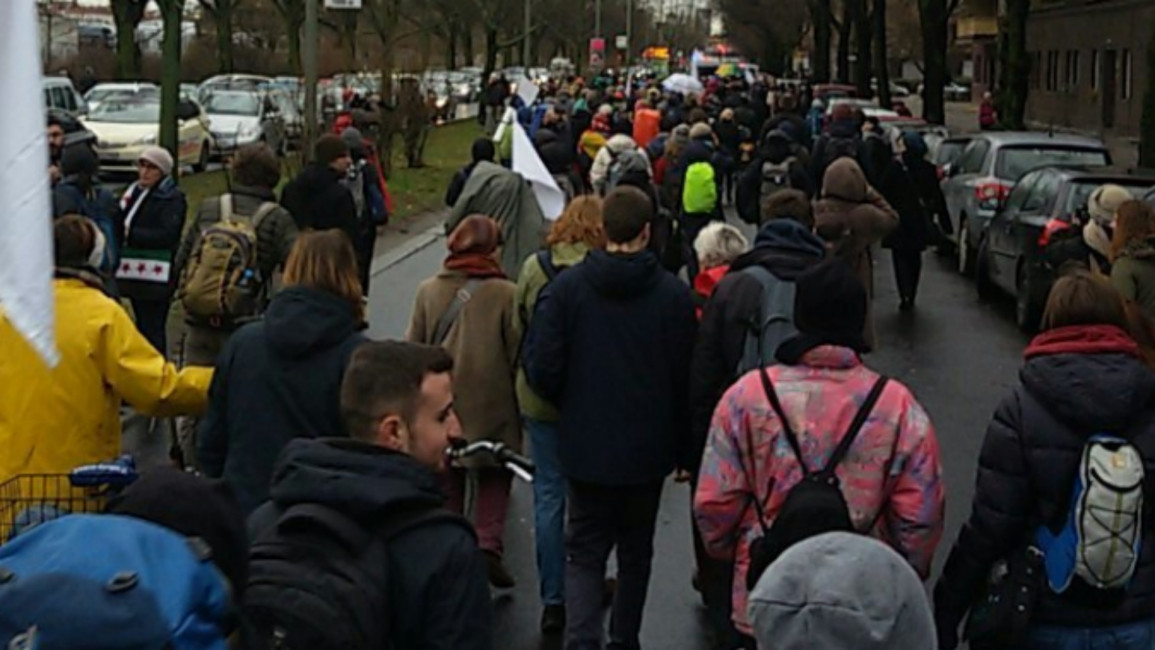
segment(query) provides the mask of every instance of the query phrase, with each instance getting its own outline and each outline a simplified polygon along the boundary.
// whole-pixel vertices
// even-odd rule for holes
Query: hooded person
[[[619,134],[611,137],[603,148],[598,152],[593,161],[590,171],[590,181],[595,193],[604,196],[611,167],[615,160],[627,152],[637,151],[644,157],[645,153],[629,135]]]
[[[1111,271],[1111,243],[1114,233],[1116,214],[1121,205],[1135,197],[1125,188],[1115,184],[1104,184],[1090,193],[1087,204],[1087,218],[1078,230],[1053,238],[1046,248],[1047,261],[1057,270],[1072,266],[1090,270],[1094,273],[1109,275]]]
[[[1120,206],[1117,215],[1115,231],[1112,243],[1112,254],[1111,283],[1125,300],[1132,302],[1150,319],[1155,319],[1155,209],[1142,201],[1132,200]]]
[[[54,219],[73,214],[85,216],[98,226],[104,237],[106,244],[105,255],[99,267],[100,271],[111,274],[119,261],[119,250],[124,238],[123,221],[120,217],[120,210],[115,196],[100,185],[98,177],[99,169],[99,160],[90,146],[71,146],[65,148],[62,154],[60,164],[61,181],[52,187],[52,206]]]
[[[462,437],[468,441],[491,440],[519,450],[522,445],[522,428],[515,387],[516,371],[520,342],[515,323],[516,285],[509,280],[497,256],[502,236],[496,221],[479,213],[465,217],[451,232],[447,243],[449,253],[440,272],[419,285],[405,340],[443,347],[454,359],[455,410],[462,422]],[[445,482],[450,510],[464,511],[467,480],[471,472],[477,483],[473,496],[473,518],[481,549],[485,552],[490,581],[497,588],[509,588],[515,584],[503,562],[503,535],[513,475],[505,467],[476,463],[450,468]]]
[[[811,177],[815,179],[824,179],[827,168],[836,160],[845,156],[857,161],[861,155],[863,147],[861,128],[854,111],[849,104],[836,104],[832,110],[827,131],[814,142],[811,160]]]
[[[869,348],[861,332],[867,315],[867,295],[852,269],[841,259],[830,259],[808,270],[798,277],[793,316],[799,333],[777,347],[778,364],[748,372],[724,393],[714,413],[695,491],[693,514],[706,549],[717,559],[733,559],[733,623],[747,637],[754,633],[747,613],[751,542],[772,528],[791,492],[807,472],[820,470],[847,434],[851,436],[851,424],[872,393],[878,397],[834,470],[854,529],[891,545],[922,577],[928,575],[935,550],[942,534],[944,501],[938,442],[929,417],[907,387],[864,366],[860,355]]]
[[[476,214],[487,215],[496,221],[500,230],[500,266],[506,277],[516,280],[524,259],[539,249],[543,243],[546,230],[546,222],[530,184],[519,174],[490,162],[480,162],[475,167],[464,187],[461,195],[450,211],[446,221],[446,233],[450,235],[466,217]]]
[[[814,204],[815,231],[826,243],[828,251],[843,259],[855,269],[867,293],[868,305],[873,296],[873,266],[871,247],[879,242],[899,225],[899,215],[875,189],[868,184],[861,168],[852,158],[840,158],[830,165],[823,179],[821,198]],[[877,345],[869,309],[865,325],[865,337],[872,348]]]
[[[447,189],[445,200],[445,204],[450,207],[455,205],[473,171],[480,162],[495,162],[496,148],[491,138],[482,137],[476,139],[471,146],[471,162],[455,173]]]
[[[574,155],[571,147],[566,144],[555,131],[548,129],[541,129],[533,137],[534,145],[537,152],[546,168],[565,195],[567,204],[576,194],[580,179],[576,179],[573,175],[573,163]]]
[[[806,162],[798,156],[793,142],[785,131],[776,129],[767,133],[762,140],[757,156],[740,176],[737,183],[735,204],[739,215],[746,223],[756,224],[761,221],[761,210],[764,203],[772,194],[785,189],[799,190],[812,197],[815,190],[813,181],[809,175]]]
[[[932,650],[936,643],[934,621],[924,588],[918,576],[903,557],[883,543],[863,535],[835,532],[812,537],[788,549],[768,568],[749,597],[748,615],[759,647],[782,650]]]

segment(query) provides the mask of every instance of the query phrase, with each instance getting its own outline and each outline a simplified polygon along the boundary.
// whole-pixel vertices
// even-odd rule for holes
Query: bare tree
[[[718,0],[718,6],[726,20],[733,43],[744,54],[759,61],[763,68],[774,74],[780,74],[789,68],[789,56],[799,43],[807,17],[809,3],[804,0]]]
[[[141,77],[142,65],[142,56],[140,48],[135,38],[136,30],[144,16],[147,0],[111,0],[110,5],[113,14],[117,35],[117,46],[115,74],[118,79],[135,79]]]
[[[997,98],[999,120],[1002,125],[1014,129],[1024,129],[1025,111],[1029,90],[1030,58],[1026,50],[1026,31],[1030,10],[1031,0],[1006,0],[1006,11],[1000,22],[999,37],[999,60],[1001,72]]]
[[[305,20],[305,0],[272,0],[285,22],[286,33],[288,41],[288,57],[291,69],[299,75],[302,71],[301,50],[301,33]]]
[[[233,24],[235,13],[244,0],[199,0],[199,4],[211,18],[214,24],[216,35],[219,68],[221,73],[229,73],[234,71],[233,40]]]
[[[888,108],[893,104],[890,92],[890,78],[888,66],[887,24],[887,0],[873,0],[873,7],[871,21],[873,26],[872,30],[874,41],[874,66],[877,79],[877,88],[880,105]]]
[[[949,19],[958,6],[960,0],[919,0],[918,4],[922,29],[924,90],[923,95],[923,117],[929,122],[939,124],[945,123],[945,111],[944,88],[948,80],[947,53],[949,42]]]
[[[830,53],[832,42],[832,32],[835,22],[832,4],[831,0],[810,0],[809,3],[813,32],[814,50],[812,64],[812,76],[814,81],[822,83],[828,82],[832,79]]]

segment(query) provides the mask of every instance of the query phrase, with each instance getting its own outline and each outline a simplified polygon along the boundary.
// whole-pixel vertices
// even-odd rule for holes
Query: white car
[[[159,136],[160,108],[159,98],[137,98],[121,99],[115,96],[104,101],[83,120],[83,124],[97,136],[96,151],[103,171],[115,173],[133,173],[140,155],[146,147],[157,144]],[[192,100],[184,100],[178,109],[179,165],[190,165],[197,173],[205,170],[213,149],[213,140],[208,120],[202,108]]]
[[[216,153],[222,157],[235,152],[239,147],[259,142],[264,143],[279,154],[286,153],[288,144],[287,131],[284,118],[275,101],[268,94],[248,91],[209,91],[204,97],[204,108],[211,121],[213,137],[216,144]]]
[[[83,96],[90,112],[98,109],[101,103],[111,98],[126,99],[158,98],[161,90],[154,84],[145,82],[137,83],[102,83],[95,86]]]

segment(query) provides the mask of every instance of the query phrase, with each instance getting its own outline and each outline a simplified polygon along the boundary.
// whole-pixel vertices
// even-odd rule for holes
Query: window
[[[977,139],[970,144],[959,162],[960,173],[967,174],[974,174],[981,173],[984,162],[990,149],[990,142],[984,139]]]
[[[1068,51],[1067,74],[1067,91],[1072,92],[1077,91],[1079,84],[1079,80],[1080,52],[1076,50]]]
[[[1100,70],[1101,64],[1100,55],[1100,51],[1093,49],[1091,59],[1090,82],[1091,90],[1098,90],[1100,83]]]
[[[1049,51],[1048,54],[1046,90],[1053,92],[1059,90],[1060,77],[1059,66],[1059,51]]]
[[[1048,172],[1040,175],[1031,192],[1021,209],[1022,214],[1038,214],[1045,209],[1059,188],[1060,179],[1058,175],[1052,172]]]
[[[1127,49],[1122,52],[1122,99],[1131,99],[1133,90],[1133,63],[1131,50]]]
[[[1033,172],[1023,176],[1017,183],[1009,194],[1004,207],[1005,214],[1013,215],[1021,209],[1042,172]]]

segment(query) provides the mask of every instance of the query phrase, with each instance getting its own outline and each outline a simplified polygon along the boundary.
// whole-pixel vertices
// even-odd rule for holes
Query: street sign
[[[615,45],[618,50],[624,50],[628,49],[628,35],[617,35],[615,39]]]
[[[327,9],[343,9],[358,10],[362,9],[362,0],[324,0],[324,7]]]
[[[589,42],[589,65],[592,70],[596,72],[600,72],[604,64],[605,58],[605,50],[606,44],[604,38],[591,38]]]

